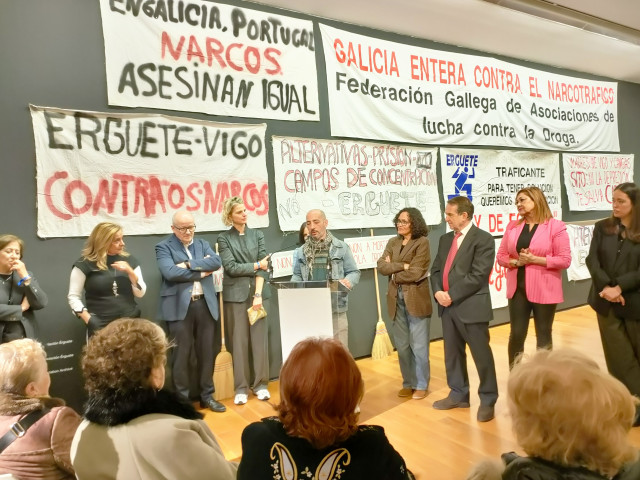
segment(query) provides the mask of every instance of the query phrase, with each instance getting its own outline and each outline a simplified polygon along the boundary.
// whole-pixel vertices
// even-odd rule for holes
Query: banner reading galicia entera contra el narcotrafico
[[[249,214],[250,224],[256,227],[268,227],[268,183],[264,142],[266,125],[223,124],[162,115],[101,113],[31,106],[37,160],[38,233],[39,237],[86,236],[100,221],[110,221],[122,225],[126,235],[170,233],[171,216],[178,210],[187,210],[193,213],[199,231],[226,230],[221,218],[222,204],[233,194],[242,197]]]
[[[386,41],[337,29],[320,24],[325,57],[331,120],[331,134],[337,136],[429,144],[464,145],[486,145],[553,150],[594,151],[618,151],[617,84],[553,74],[516,65],[489,57],[460,54]]]
[[[109,105],[201,112],[215,115],[290,120],[319,120],[315,58],[315,42],[312,22],[208,1],[185,0],[177,1],[166,0],[146,1],[100,0],[105,52]]]

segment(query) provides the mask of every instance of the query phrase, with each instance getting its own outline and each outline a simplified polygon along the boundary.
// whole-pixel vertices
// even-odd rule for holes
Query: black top
[[[289,436],[277,417],[269,417],[246,427],[242,435],[242,444],[243,454],[238,471],[237,480],[264,480],[290,478],[321,478],[319,472],[335,472],[331,479],[338,478],[342,480],[382,479],[389,480],[405,480],[413,478],[400,454],[392,447],[380,426],[359,426],[355,434],[342,443],[317,450],[306,439]]]
[[[124,317],[138,317],[140,312],[135,300],[130,279],[127,274],[110,267],[115,261],[127,261],[133,270],[140,265],[134,256],[108,255],[106,263],[109,269],[105,270],[98,269],[96,262],[81,258],[73,264],[86,275],[84,290],[87,310],[104,320],[111,320]],[[117,284],[114,289],[114,280]]]
[[[528,249],[531,241],[539,224],[534,224],[530,230],[528,225],[525,224],[516,244],[516,251],[519,252],[523,249]],[[525,284],[525,265],[523,265],[518,268],[517,275],[517,284],[518,288],[524,288]]]
[[[608,477],[582,467],[570,467],[557,464],[535,457],[522,457],[512,452],[502,455],[502,458],[506,465],[506,468],[502,475],[502,480],[608,480]],[[638,480],[640,473],[640,461],[627,465],[612,479],[614,480]]]

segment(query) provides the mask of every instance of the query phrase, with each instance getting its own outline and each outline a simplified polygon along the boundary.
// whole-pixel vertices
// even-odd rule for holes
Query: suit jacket
[[[200,281],[205,299],[213,319],[218,320],[219,316],[218,302],[214,287],[212,275],[202,277],[201,272],[211,272],[219,269],[222,265],[220,258],[213,250],[208,242],[197,238],[193,239],[195,254],[191,260],[187,254],[184,246],[176,236],[172,234],[155,246],[157,264],[162,276],[162,284],[160,292],[160,299],[159,316],[166,321],[184,320],[191,300],[193,281]],[[186,261],[190,262],[191,270],[175,266]]]
[[[46,294],[39,285],[36,279],[31,272],[28,272],[32,277],[28,285],[17,286],[20,280],[19,274],[14,271],[11,278],[10,282],[13,282],[11,289],[10,304],[0,304],[0,321],[19,321],[23,324],[27,338],[36,338],[36,326],[33,311],[44,308],[48,302],[48,298]],[[22,312],[21,303],[25,296],[27,297],[30,307],[27,311]]]
[[[262,292],[262,298],[267,300],[270,296],[270,288],[268,282],[269,273],[263,270],[254,270],[254,264],[264,258],[267,254],[265,247],[264,235],[261,231],[245,227],[244,240],[241,240],[241,235],[235,227],[231,227],[228,231],[221,233],[218,238],[219,252],[224,270],[223,284],[224,300],[230,302],[244,302],[255,290],[255,281],[258,276],[263,277],[265,281]]]
[[[452,300],[452,304],[448,308],[454,309],[463,323],[475,323],[488,322],[493,318],[489,287],[489,277],[494,264],[495,244],[493,237],[488,233],[472,225],[458,250],[451,267],[448,278],[450,288],[448,292]],[[454,238],[454,231],[441,236],[437,254],[431,269],[431,286],[434,293],[443,290],[442,276],[445,263]],[[439,315],[441,316],[445,308],[438,304]]]
[[[555,304],[563,302],[562,279],[561,271],[569,267],[571,260],[570,244],[565,224],[561,221],[555,219],[551,219],[539,224],[531,240],[529,249],[532,254],[537,256],[546,257],[547,266],[529,264],[525,266],[525,285],[527,298],[530,302],[542,304]],[[497,254],[498,263],[502,266],[507,268],[507,298],[512,298],[517,288],[517,276],[518,268],[510,266],[509,261],[520,256],[515,247],[526,222],[515,220],[508,224],[506,229]]]
[[[388,312],[391,319],[395,318],[398,285],[402,288],[405,304],[410,315],[418,317],[425,317],[432,314],[432,305],[427,274],[430,261],[430,247],[427,237],[412,238],[401,250],[403,237],[398,236],[389,240],[389,241],[377,263],[377,268],[380,273],[389,277],[389,285],[387,295],[387,302]],[[404,270],[404,263],[409,263],[409,268]],[[388,255],[391,262],[384,261]]]
[[[610,308],[614,309],[615,315],[621,318],[640,319],[640,243],[635,243],[627,239],[622,242],[619,256],[617,252],[618,248],[618,234],[607,234],[604,227],[608,219],[597,222],[594,228],[594,232],[586,262],[592,278],[592,285],[588,297],[588,303],[599,314],[608,315]],[[625,302],[624,307],[619,303],[612,303],[600,297],[599,292],[606,286],[615,286],[620,285]]]

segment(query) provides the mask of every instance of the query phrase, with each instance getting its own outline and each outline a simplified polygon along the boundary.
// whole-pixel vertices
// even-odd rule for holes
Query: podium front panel
[[[293,348],[299,341],[312,336],[333,337],[330,288],[286,288],[278,290],[282,355],[282,361],[284,362]]]

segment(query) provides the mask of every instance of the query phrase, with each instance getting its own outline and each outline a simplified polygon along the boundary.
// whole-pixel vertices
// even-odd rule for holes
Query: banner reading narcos
[[[123,0],[100,0],[105,50],[109,105],[116,105],[199,112],[218,115],[289,120],[318,120],[317,78],[315,60],[315,47],[312,22],[208,1],[182,0],[127,1]]]
[[[634,181],[634,155],[592,154],[575,155],[563,154],[563,164],[564,180],[571,211],[610,211],[612,206],[614,188],[621,183]]]
[[[222,124],[161,115],[103,113],[30,106],[36,147],[38,206],[38,233],[39,237],[86,236],[100,221],[112,221],[122,225],[126,235],[158,234],[169,233],[172,214],[179,210],[187,210],[193,213],[199,231],[226,230],[221,218],[222,203],[233,194],[242,197],[248,211],[251,225],[259,228],[268,226],[268,182],[264,144],[266,125]]]
[[[280,227],[283,231],[297,231],[310,209],[322,209],[328,217],[330,229],[391,227],[395,214],[404,207],[415,207],[422,212],[428,224],[439,224],[442,218],[437,187],[436,165],[437,149],[417,146],[399,146],[359,142],[281,137],[274,136],[272,139],[276,185],[277,210]]]
[[[442,149],[440,151],[444,204],[451,198],[457,196],[468,196],[474,205],[474,224],[495,236],[503,235],[509,221],[519,218],[515,204],[516,193],[523,187],[532,186],[539,187],[544,194],[554,217],[560,219],[562,214],[559,161],[559,155],[551,153],[461,149]]]
[[[403,142],[456,145],[490,145],[554,150],[593,151],[619,151],[617,114],[617,83],[601,82],[547,73],[487,57],[459,54],[386,41],[352,33],[320,24],[326,64],[332,135]]]

